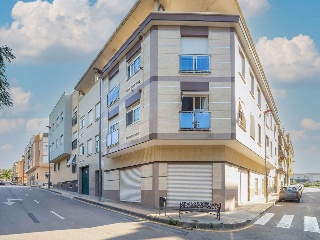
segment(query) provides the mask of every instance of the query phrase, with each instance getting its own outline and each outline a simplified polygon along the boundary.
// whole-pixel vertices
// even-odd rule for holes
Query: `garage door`
[[[137,202],[141,202],[141,167],[138,168],[128,169],[120,171],[120,200],[122,201]]]
[[[179,206],[180,201],[203,201],[212,202],[212,164],[168,164],[168,176],[167,201],[168,207],[174,207]]]

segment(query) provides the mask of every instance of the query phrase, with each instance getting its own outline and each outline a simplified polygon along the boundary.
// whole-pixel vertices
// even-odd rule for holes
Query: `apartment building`
[[[78,127],[78,167],[79,171],[78,175],[79,187],[79,192],[83,194],[93,195],[98,196],[99,162],[99,130],[100,108],[100,82],[97,77],[94,84],[88,93],[80,97],[78,109],[78,116],[79,120]]]
[[[26,177],[26,185],[42,185],[48,181],[47,176],[49,169],[48,164],[49,166],[48,157],[48,133],[39,133],[41,134],[36,134],[31,138],[24,151],[24,161],[25,159],[24,169]]]
[[[177,207],[180,201],[206,201],[221,202],[223,210],[230,210],[239,205],[261,199],[271,192],[278,183],[279,126],[280,122],[277,109],[260,62],[237,0],[216,1],[192,0],[168,1],[144,0],[136,3],[96,57],[74,89],[85,95],[79,102],[79,179],[81,179],[82,193],[96,194],[97,167],[91,167],[98,162],[91,147],[98,132],[81,121],[89,121],[89,113],[99,101],[97,78],[102,78],[102,139],[103,197],[122,201],[137,202],[147,206],[157,207],[161,196],[167,198],[168,207]]]
[[[76,169],[72,167],[75,163],[76,159],[76,155],[72,153],[72,94],[63,93],[62,95],[49,116],[49,129],[50,157],[50,161],[53,165],[53,171],[51,174],[52,178],[51,180],[54,186],[66,190],[73,191],[77,191],[77,174]]]
[[[14,181],[18,184],[24,184],[26,182],[26,178],[24,174],[24,159],[22,156],[21,160],[18,161],[13,164],[12,173],[12,181]]]

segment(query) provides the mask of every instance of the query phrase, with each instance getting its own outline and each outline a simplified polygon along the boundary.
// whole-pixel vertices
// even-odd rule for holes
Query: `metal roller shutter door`
[[[128,169],[120,171],[120,201],[139,202],[141,202],[141,169],[140,167],[138,168]]]
[[[248,172],[244,170],[240,170],[240,199],[239,203],[242,204],[247,203],[248,201]]]
[[[212,202],[212,164],[168,164],[168,180],[167,197],[167,201],[168,207],[175,207],[179,206],[180,201],[201,201]]]

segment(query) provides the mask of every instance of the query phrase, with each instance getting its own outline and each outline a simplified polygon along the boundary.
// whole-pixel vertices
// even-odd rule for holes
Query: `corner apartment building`
[[[260,199],[276,185],[278,162],[278,138],[280,122],[272,95],[249,32],[237,1],[233,0],[222,1],[184,0],[167,2],[163,1],[144,0],[136,3],[118,27],[75,87],[76,90],[85,94],[84,98],[94,98],[97,75],[93,68],[102,69],[99,75],[103,82],[102,122],[103,184],[103,196],[122,201],[138,202],[148,206],[157,207],[160,196],[167,197],[168,207],[177,207],[180,201],[206,201],[221,202],[224,210],[229,210],[240,204]],[[80,173],[86,170],[86,166],[81,165],[79,169],[79,182],[87,177]],[[80,143],[90,146],[88,136]],[[92,131],[90,138],[93,142],[96,132]],[[84,114],[91,108],[85,107],[80,116]],[[90,183],[90,188],[92,193],[94,184]],[[98,101],[92,100],[91,106]],[[89,133],[84,130],[84,136]],[[91,182],[95,179],[91,176]]]
[[[52,179],[51,180],[54,186],[66,190],[73,191],[77,191],[77,173],[76,169],[72,166],[76,164],[76,156],[74,153],[72,156],[72,94],[63,93],[56,105],[49,116],[49,123],[50,129],[49,133],[50,153],[50,161],[53,165],[53,172],[51,172]]]
[[[49,169],[48,164],[49,164],[48,159],[48,133],[39,133],[41,134],[36,134],[31,138],[24,151],[24,161],[25,159],[24,169],[26,177],[27,178],[25,183],[30,186],[33,185],[41,185],[48,182],[46,175]]]

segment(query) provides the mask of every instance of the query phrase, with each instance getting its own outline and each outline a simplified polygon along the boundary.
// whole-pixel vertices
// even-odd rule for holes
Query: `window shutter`
[[[250,135],[254,140],[255,138],[255,120],[253,115],[251,113],[250,116]]]
[[[182,37],[181,40],[181,54],[208,54],[208,38],[204,37]]]

